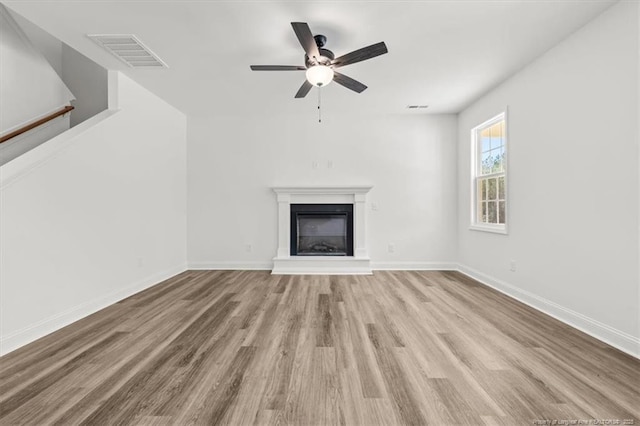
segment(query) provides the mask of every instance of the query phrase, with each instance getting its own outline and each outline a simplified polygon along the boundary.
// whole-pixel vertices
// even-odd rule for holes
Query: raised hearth
[[[278,207],[278,251],[274,261],[273,274],[371,274],[370,260],[368,255],[366,229],[366,196],[372,186],[333,187],[276,187],[272,188],[277,195]],[[301,215],[304,219],[302,225],[296,222]],[[302,235],[295,235],[297,231],[301,231]],[[297,249],[300,244],[303,250]]]

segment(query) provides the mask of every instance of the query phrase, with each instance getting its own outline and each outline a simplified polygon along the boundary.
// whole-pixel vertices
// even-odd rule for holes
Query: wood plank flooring
[[[553,424],[554,420],[572,422],[600,420],[640,425],[640,361],[455,272],[377,272],[372,276],[273,276],[264,271],[188,271],[0,358],[0,424],[57,425],[165,424],[298,425],[482,425]]]

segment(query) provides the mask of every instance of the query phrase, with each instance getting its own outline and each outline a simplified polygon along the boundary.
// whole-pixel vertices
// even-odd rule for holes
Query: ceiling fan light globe
[[[334,73],[333,69],[328,66],[322,65],[316,65],[307,69],[306,73],[306,77],[309,82],[315,86],[325,86],[330,83],[333,79]]]

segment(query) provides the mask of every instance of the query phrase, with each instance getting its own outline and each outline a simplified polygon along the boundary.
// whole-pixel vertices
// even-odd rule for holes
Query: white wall
[[[7,9],[10,15],[36,49],[43,55],[65,84],[72,92],[75,98],[71,103],[75,108],[70,114],[71,118],[70,123],[72,127],[97,114],[107,108],[107,70],[74,49],[63,43],[58,39],[20,15]]]
[[[190,118],[188,126],[189,220],[189,262],[192,267],[271,268],[277,245],[277,202],[271,186],[304,185],[374,185],[368,200],[369,251],[374,268],[393,267],[398,268],[449,267],[454,264],[456,252],[456,117],[452,115],[433,116],[413,115],[359,116],[355,114],[335,116],[328,107],[323,114],[323,124],[318,124],[314,109],[308,116],[237,117]],[[388,243],[395,243],[395,253],[388,253]],[[371,211],[371,203],[377,204],[379,210]],[[253,251],[247,251],[246,244],[253,245]],[[328,168],[328,161],[332,161],[334,168]]]
[[[107,108],[107,70],[86,57],[74,49],[63,43],[62,54],[62,78],[65,83],[74,94],[76,98],[72,103],[75,109],[71,113],[71,127],[75,126]]]
[[[638,216],[638,3],[620,2],[459,114],[458,235],[459,259],[466,272],[631,353],[640,354],[638,299]],[[509,235],[499,235],[469,230],[470,171],[470,129],[502,110],[506,105],[508,109]],[[509,272],[510,260],[516,261],[516,272]]]
[[[63,43],[58,39],[20,15],[9,9],[5,9],[11,17],[24,33],[31,43],[45,58],[56,72],[61,79],[62,77],[62,55]]]
[[[0,332],[0,352],[5,353],[177,273],[186,268],[186,119],[183,114],[121,74],[114,72],[110,75],[110,110],[101,113],[0,168]]]
[[[637,60],[637,68],[640,72],[640,6],[637,9]],[[637,99],[636,122],[640,124],[640,82],[637,86]],[[640,278],[640,219],[638,219],[638,260],[637,264],[638,268],[638,275]],[[640,166],[637,168],[638,176],[638,185],[637,189],[638,197],[638,211],[640,216]],[[640,324],[640,289],[637,293],[637,322]],[[640,129],[638,129],[637,140],[638,145],[640,146]],[[637,149],[638,153],[638,164],[640,165],[640,147]],[[637,327],[640,329],[640,325]]]
[[[1,77],[0,82],[0,134],[6,134],[68,105],[73,96],[52,67],[40,52],[36,50],[23,32],[17,25],[4,6],[0,4],[0,73]]]
[[[0,146],[0,166],[1,166],[18,157],[45,142],[64,132],[70,128],[70,114],[65,114],[43,124],[29,131],[14,137],[4,142]]]

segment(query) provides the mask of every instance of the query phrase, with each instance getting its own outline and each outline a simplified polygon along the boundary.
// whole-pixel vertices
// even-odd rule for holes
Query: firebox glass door
[[[347,214],[310,215],[300,214],[297,217],[297,255],[347,256]]]

